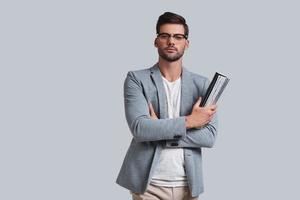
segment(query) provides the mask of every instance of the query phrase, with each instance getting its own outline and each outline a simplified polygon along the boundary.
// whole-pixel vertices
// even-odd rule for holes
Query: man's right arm
[[[142,142],[147,141],[170,140],[182,138],[186,138],[186,125],[185,116],[180,117],[171,119],[158,119],[156,120],[152,119],[149,113],[149,106],[147,101],[143,93],[142,85],[140,81],[136,79],[133,72],[128,72],[127,76],[124,83],[124,97],[125,113],[127,122],[131,132],[133,136],[137,141]]]

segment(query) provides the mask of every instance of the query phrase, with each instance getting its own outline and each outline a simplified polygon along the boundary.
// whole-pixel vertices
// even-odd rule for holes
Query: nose
[[[169,37],[167,41],[168,45],[172,45],[172,47],[175,43],[174,44],[174,39],[171,35],[171,37]]]

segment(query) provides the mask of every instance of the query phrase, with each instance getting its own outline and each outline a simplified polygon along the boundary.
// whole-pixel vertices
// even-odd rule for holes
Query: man
[[[124,85],[124,99],[126,119],[133,137],[117,179],[118,184],[130,190],[134,200],[144,199],[151,200],[196,200],[203,191],[201,147],[213,147],[217,132],[216,105],[200,107],[201,98],[205,93],[209,84],[209,79],[191,72],[182,66],[182,57],[189,44],[188,38],[189,30],[185,20],[182,16],[167,11],[159,17],[156,27],[157,36],[154,40],[154,44],[158,51],[159,57],[158,62],[152,68],[128,72]]]

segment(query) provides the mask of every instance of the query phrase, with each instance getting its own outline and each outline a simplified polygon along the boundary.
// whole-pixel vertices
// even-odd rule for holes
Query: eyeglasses
[[[178,42],[183,40],[188,38],[187,37],[187,36],[183,34],[174,34],[164,33],[161,33],[157,34],[157,37],[162,40],[165,41],[169,40],[172,36],[175,40],[175,41],[179,41]]]

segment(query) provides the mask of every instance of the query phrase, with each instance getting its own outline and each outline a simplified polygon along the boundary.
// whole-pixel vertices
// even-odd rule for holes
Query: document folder
[[[218,100],[228,83],[230,79],[223,75],[217,72],[216,72],[207,90],[205,95],[200,104],[200,107],[204,107],[204,106],[216,104]]]

